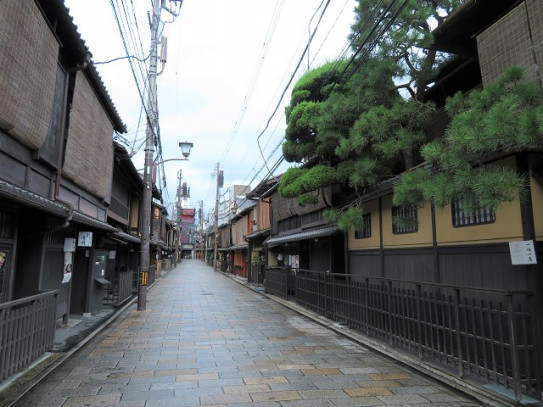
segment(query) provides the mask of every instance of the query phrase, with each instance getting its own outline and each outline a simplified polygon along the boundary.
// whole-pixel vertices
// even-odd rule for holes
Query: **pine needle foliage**
[[[447,206],[452,200],[461,200],[470,209],[499,207],[501,203],[514,200],[524,191],[527,180],[526,174],[518,174],[515,168],[495,165],[484,165],[484,159],[492,154],[513,152],[525,149],[543,147],[543,114],[543,92],[537,84],[524,81],[522,69],[518,67],[511,67],[493,84],[481,90],[475,90],[468,94],[457,94],[448,100],[446,108],[452,120],[444,138],[424,145],[421,152],[428,165],[413,172],[404,173],[394,190],[394,204],[405,205],[431,199],[439,207]]]
[[[439,24],[463,0],[424,0],[410,1],[403,11],[397,16],[392,1],[358,0],[351,36],[354,51],[361,55],[347,72],[349,61],[334,61],[308,72],[299,79],[292,92],[290,104],[286,109],[287,128],[283,148],[284,157],[290,162],[314,162],[314,168],[291,168],[283,175],[279,189],[282,196],[296,198],[301,206],[311,202],[312,190],[339,183],[347,194],[356,194],[361,198],[354,203],[329,214],[341,228],[348,229],[362,221],[361,203],[366,190],[416,164],[419,149],[427,140],[423,130],[435,110],[434,106],[423,102],[422,97],[426,84],[444,58],[429,47],[432,42],[431,29],[428,22],[431,18]],[[372,48],[370,29],[376,25],[379,32],[385,21],[395,17],[395,22],[379,40],[378,46]]]

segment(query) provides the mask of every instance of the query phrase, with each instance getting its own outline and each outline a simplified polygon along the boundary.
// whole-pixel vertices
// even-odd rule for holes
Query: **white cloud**
[[[165,25],[164,34],[168,39],[168,60],[163,74],[158,77],[158,89],[160,124],[164,160],[181,156],[177,142],[187,140],[195,143],[188,162],[170,162],[165,164],[169,197],[174,201],[179,167],[191,188],[191,205],[196,206],[198,200],[205,200],[206,212],[214,205],[214,185],[211,176],[217,161],[222,159],[225,175],[225,186],[251,180],[254,174],[263,164],[256,142],[256,136],[262,131],[308,40],[308,24],[321,0],[230,0],[185,0],[179,17],[171,24]],[[125,55],[109,0],[65,0],[81,34],[94,56],[94,61],[103,61]],[[133,140],[137,129],[141,106],[128,63],[124,60],[97,67],[118,111],[129,130],[128,139]],[[310,49],[311,60],[339,15],[338,20],[315,60],[313,67],[336,58],[345,46],[352,21],[355,0],[332,0]],[[290,96],[288,92],[275,118],[261,139],[266,157],[281,140],[284,133],[285,123],[281,116]],[[149,34],[147,14],[151,4],[150,0],[134,0],[144,52],[149,50]],[[233,131],[255,70],[262,63],[259,77],[242,121],[234,138]],[[272,17],[282,3],[283,7],[265,58],[260,60]],[[143,166],[143,154],[139,153],[133,159],[138,169]],[[145,121],[139,125],[138,139],[144,137]],[[280,155],[280,148],[269,161],[270,167]],[[307,57],[297,77],[307,70]],[[230,140],[231,144],[227,154],[223,153]],[[253,183],[260,182],[266,170]],[[163,11],[163,21],[170,17]],[[311,24],[314,28],[318,14]]]

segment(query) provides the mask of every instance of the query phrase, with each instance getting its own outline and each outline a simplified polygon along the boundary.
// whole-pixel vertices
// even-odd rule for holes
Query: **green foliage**
[[[465,0],[409,0],[405,7],[397,16],[391,27],[379,40],[379,46],[372,49],[372,55],[380,59],[395,61],[395,77],[400,78],[407,78],[406,83],[412,84],[414,93],[420,96],[424,90],[424,86],[429,82],[435,71],[436,65],[442,63],[446,57],[432,51],[431,46],[433,38],[428,21],[432,20],[439,25],[443,22],[447,15],[462,4]],[[356,17],[350,37],[353,41],[353,48],[368,47],[371,42],[367,40],[376,24],[381,24],[380,20],[387,9],[392,6],[388,13],[388,17],[399,11],[400,3],[393,0],[359,0],[356,10]],[[387,17],[384,21],[389,21]]]
[[[334,209],[331,209],[324,212],[324,219],[330,223],[335,223],[339,229],[343,231],[347,231],[351,229],[362,229],[364,226],[363,218],[364,212],[363,207],[359,206],[352,206],[342,211]]]
[[[543,147],[543,125],[541,112],[543,108],[543,92],[537,84],[531,84],[523,81],[521,68],[514,67],[507,70],[499,80],[482,90],[476,90],[467,95],[458,94],[448,100],[446,108],[453,119],[443,139],[426,144],[422,149],[422,154],[428,165],[410,173],[404,173],[395,188],[394,202],[399,206],[430,199],[438,206],[442,207],[459,198],[470,209],[485,207],[496,208],[503,202],[511,201],[523,193],[526,182],[526,176],[517,174],[514,168],[489,165],[482,166],[483,159],[489,155],[499,152],[516,151],[532,147]]]
[[[322,165],[318,165],[309,169],[303,168],[289,168],[282,177],[279,186],[279,190],[282,196],[291,198],[295,198],[321,188],[335,183],[337,178],[334,168]],[[303,197],[302,202],[307,199]]]
[[[329,185],[341,184],[345,191],[358,194],[358,203],[345,208],[329,212],[327,217],[341,228],[357,227],[362,220],[361,201],[366,190],[395,175],[402,173],[401,179],[394,188],[394,204],[402,206],[414,205],[430,199],[441,208],[457,198],[469,207],[497,207],[501,202],[515,199],[526,180],[510,168],[482,166],[483,159],[490,154],[529,147],[543,147],[543,96],[539,87],[522,81],[522,69],[512,67],[495,84],[465,95],[459,93],[447,101],[446,109],[452,121],[443,139],[430,140],[426,131],[437,108],[424,100],[424,91],[443,62],[447,62],[447,56],[434,51],[430,47],[433,41],[429,20],[442,24],[448,14],[463,4],[464,0],[409,0],[389,30],[381,38],[377,47],[368,49],[367,35],[391,4],[390,16],[399,8],[392,0],[358,0],[351,37],[354,51],[369,58],[355,61],[356,71],[351,75],[342,75],[348,61],[331,62],[308,72],[296,83],[286,110],[287,125],[283,153],[288,162],[303,162],[311,156],[314,167],[289,169],[280,181],[279,192],[286,197],[297,198],[300,205],[315,203],[314,191]],[[339,81],[347,77],[347,83]],[[427,163],[419,167],[423,159]]]
[[[298,204],[299,205],[303,207],[309,205],[316,205],[318,202],[318,198],[310,193],[305,193],[307,194],[300,195],[297,200]]]

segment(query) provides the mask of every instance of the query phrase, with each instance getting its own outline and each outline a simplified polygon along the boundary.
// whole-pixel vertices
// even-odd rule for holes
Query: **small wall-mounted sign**
[[[92,247],[93,233],[94,232],[86,231],[80,231],[78,234],[78,246],[81,247]]]
[[[537,264],[536,254],[534,246],[533,240],[529,240],[527,241],[521,241],[509,242],[512,265],[526,265]]]
[[[74,252],[76,248],[76,239],[74,238],[65,238],[64,241],[64,252]]]

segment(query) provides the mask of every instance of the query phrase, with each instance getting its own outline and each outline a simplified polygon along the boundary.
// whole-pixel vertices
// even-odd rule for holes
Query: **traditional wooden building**
[[[217,270],[224,272],[229,272],[233,269],[232,260],[229,253],[232,239],[231,234],[231,223],[227,217],[227,220],[220,223],[218,227],[217,246]]]
[[[232,240],[232,244],[230,248],[230,256],[232,257],[233,267],[232,273],[244,278],[248,277],[249,262],[248,255],[248,244],[245,238],[250,229],[249,216],[254,206],[253,202],[245,198],[240,201],[236,214],[231,218]]]
[[[264,180],[258,185],[247,195],[247,199],[254,200],[255,204],[248,216],[248,232],[245,238],[248,243],[249,266],[248,281],[259,284],[264,284],[265,272],[267,264],[266,257],[267,259],[264,242],[270,235],[271,231],[270,202],[268,196],[269,191],[277,185],[277,180],[274,178]]]
[[[295,198],[283,198],[276,187],[270,196],[271,214],[271,236],[264,242],[268,249],[268,265],[326,272],[345,273],[345,244],[344,233],[339,231],[337,227],[326,222],[323,215],[324,210],[333,206],[331,187],[314,192],[318,202],[313,205],[299,206]]]
[[[117,228],[107,223],[107,212],[110,204],[114,162],[113,132],[125,132],[125,128],[91,60],[90,54],[61,0],[0,1],[0,67],[0,92],[3,96],[0,111],[0,314],[9,315],[16,307],[40,312],[36,319],[39,323],[20,340],[28,340],[36,348],[19,355],[10,354],[10,363],[1,362],[0,380],[25,366],[49,348],[57,317],[67,321],[68,313],[92,313],[101,310],[104,292],[106,263],[109,255],[104,247],[110,235],[118,232]],[[10,332],[5,323],[17,323],[14,317],[0,318],[0,330]],[[1,358],[19,349],[17,340],[10,341],[14,349],[2,348]],[[36,340],[29,340],[38,333]]]

